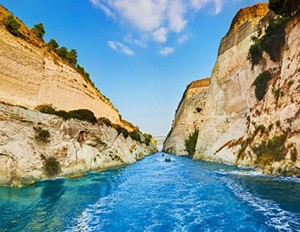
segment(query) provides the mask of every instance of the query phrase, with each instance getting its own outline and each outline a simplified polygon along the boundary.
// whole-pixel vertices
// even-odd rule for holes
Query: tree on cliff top
[[[52,39],[47,43],[49,44],[47,44],[49,49],[55,51],[56,51],[56,50],[59,46],[59,44],[55,41],[57,40]]]
[[[45,35],[45,30],[43,24],[41,23],[37,23],[39,24],[34,24],[34,28],[33,26],[32,30],[37,36],[38,37],[41,39],[43,39],[44,33]]]
[[[300,8],[300,0],[269,0],[269,9],[273,11],[274,11],[275,14],[283,16],[290,16],[296,13]]]
[[[13,15],[9,15],[5,22],[5,26],[10,33],[16,36],[19,36],[20,34],[20,32],[18,31],[21,25],[15,18]]]

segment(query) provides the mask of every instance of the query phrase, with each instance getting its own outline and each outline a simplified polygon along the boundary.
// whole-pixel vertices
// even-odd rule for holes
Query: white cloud
[[[160,28],[157,30],[153,32],[152,37],[153,35],[153,40],[155,40],[155,41],[163,43],[167,41],[167,36],[168,30],[166,28],[162,27],[163,28]]]
[[[94,7],[101,9],[106,15],[111,17],[115,17],[115,15],[111,9],[104,3],[102,2],[104,1],[98,0],[90,0],[90,1]]]
[[[124,41],[128,43],[136,45],[140,47],[147,48],[147,47],[146,43],[142,40],[137,39],[133,38],[134,37],[130,34],[129,34],[125,36]]]
[[[175,49],[172,47],[165,47],[160,50],[160,55],[166,56],[171,54],[175,52]]]
[[[119,42],[115,41],[107,41],[109,47],[114,50],[118,52],[120,52],[129,56],[133,56],[135,55],[134,51],[130,49],[130,48]]]
[[[142,33],[142,34],[146,34],[156,42],[167,42],[167,34],[171,32],[178,33],[182,33],[188,24],[188,21],[192,14],[209,5],[213,6],[215,15],[221,12],[224,0],[89,0],[92,4],[94,6],[102,10],[107,15],[128,24]]]
[[[181,35],[177,40],[178,45],[179,44],[183,44],[187,42],[189,38],[188,37],[186,34]]]

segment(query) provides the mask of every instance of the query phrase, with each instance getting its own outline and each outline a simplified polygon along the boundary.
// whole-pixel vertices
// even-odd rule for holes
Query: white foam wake
[[[258,212],[264,215],[266,219],[266,225],[274,228],[279,231],[285,231],[289,232],[296,231],[300,231],[300,215],[289,212],[284,210],[280,208],[278,204],[273,201],[261,198],[258,196],[256,196],[250,192],[244,187],[239,183],[229,178],[224,178],[226,184],[229,188],[235,195],[237,197],[247,203],[251,206]]]

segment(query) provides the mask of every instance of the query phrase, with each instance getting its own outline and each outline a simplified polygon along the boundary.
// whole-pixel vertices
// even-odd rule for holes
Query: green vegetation
[[[300,4],[299,0],[269,0],[269,9],[273,11],[274,11],[275,14],[283,16],[290,16],[295,14],[300,8]]]
[[[265,34],[262,38],[261,41],[261,46],[263,50],[264,51],[269,55],[271,60],[277,63],[280,59],[281,51],[285,44],[285,28],[288,21],[288,18],[281,17],[277,17],[275,18],[270,20],[268,27],[266,29]]]
[[[275,136],[267,141],[268,142],[264,141],[259,145],[253,148],[252,148],[254,152],[257,156],[257,159],[260,164],[265,165],[271,162],[272,161],[279,161],[283,160],[288,152],[288,150],[285,146],[284,144],[286,140],[287,136],[286,134],[283,134],[279,136]]]
[[[43,156],[42,155],[43,161],[43,167],[45,172],[47,176],[51,177],[55,176],[59,174],[61,170],[61,168],[60,164],[56,158],[52,156],[52,157],[47,158]]]
[[[98,123],[102,124],[100,123],[102,123],[110,127],[112,126],[112,123],[108,118],[104,117],[100,117],[102,118],[98,118]]]
[[[49,50],[56,51],[56,50],[59,46],[57,42],[55,41],[57,40],[51,39],[50,40],[47,45]]]
[[[52,105],[48,105],[47,104],[43,105],[40,105],[36,107],[36,111],[37,110],[43,113],[51,114],[56,115],[63,118],[64,120],[73,119],[71,118],[89,122],[95,124],[97,121],[97,119],[92,111],[85,109],[74,110],[72,111],[67,112],[63,110],[58,110],[54,109]]]
[[[255,87],[255,93],[256,97],[259,101],[263,99],[265,95],[267,90],[268,82],[272,77],[270,72],[269,71],[265,71],[259,75],[255,80],[253,84]]]
[[[45,31],[44,27],[42,23],[37,23],[39,24],[34,24],[34,28],[33,26],[32,30],[36,35],[38,38],[43,39],[45,32]]]
[[[195,129],[193,133],[191,133],[185,141],[185,143],[186,151],[187,151],[189,156],[193,156],[195,154],[195,150],[197,142],[199,131],[198,129]]]
[[[252,40],[254,42],[249,49],[248,58],[251,61],[252,65],[256,65],[260,63],[261,61],[263,52],[266,52],[269,56],[272,61],[277,62],[280,60],[281,51],[285,44],[285,27],[288,21],[288,18],[280,17],[276,17],[272,19],[271,19],[266,29],[265,33],[260,39],[256,37],[253,37]]]
[[[129,132],[123,127],[117,124],[112,124],[112,127],[117,130],[118,134],[124,134],[122,135],[126,138],[125,139],[129,136]]]
[[[152,138],[152,135],[150,134],[143,134],[143,135],[145,139],[144,143],[148,146],[149,146]]]
[[[15,36],[20,36],[19,27],[20,29],[21,24],[17,21],[13,15],[9,15],[4,24],[8,31]]]
[[[256,37],[252,37],[252,41],[255,43],[250,47],[248,55],[248,60],[250,60],[253,66],[259,64],[262,58],[262,56],[261,41]]]
[[[132,139],[136,141],[141,142],[141,131],[140,133],[139,129],[136,128],[136,129],[130,132],[129,131],[129,135]]]
[[[36,132],[35,139],[40,142],[47,143],[49,142],[50,134],[51,133],[47,130],[43,129],[39,127],[38,128],[34,128],[35,132]]]

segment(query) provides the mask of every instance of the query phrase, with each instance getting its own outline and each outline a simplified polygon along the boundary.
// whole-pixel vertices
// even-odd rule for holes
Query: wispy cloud
[[[213,6],[213,10],[214,14],[219,14],[222,10],[224,0],[125,0],[89,0],[93,6],[102,10],[107,16],[116,18],[118,20],[127,22],[133,27],[142,33],[148,34],[155,41],[161,43],[168,41],[168,34],[172,32],[175,33],[182,33],[186,27],[192,14],[209,5]]]
[[[134,56],[135,54],[135,52],[128,47],[121,43],[116,41],[107,41],[109,47],[114,50],[118,52],[120,52],[126,55],[130,56]]]
[[[160,50],[160,55],[165,56],[167,56],[175,52],[175,49],[172,47],[165,47]]]
[[[187,42],[189,38],[188,37],[186,34],[181,35],[177,40],[178,45],[179,44],[183,44]]]

